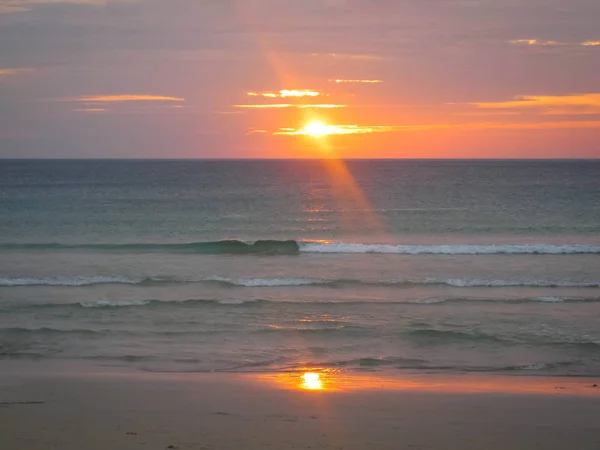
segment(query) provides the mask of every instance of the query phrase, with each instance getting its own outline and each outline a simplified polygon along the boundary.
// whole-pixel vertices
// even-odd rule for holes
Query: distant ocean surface
[[[326,161],[206,161],[0,160],[0,359],[83,360],[150,371],[199,372],[260,372],[338,369],[350,371],[485,372],[517,374],[600,375],[600,161],[418,161],[414,160]]]

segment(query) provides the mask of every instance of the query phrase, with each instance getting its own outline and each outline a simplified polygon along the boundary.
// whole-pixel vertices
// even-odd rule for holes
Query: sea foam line
[[[83,250],[105,252],[179,253],[230,254],[297,255],[301,253],[329,253],[333,254],[366,253],[398,254],[411,255],[430,254],[469,255],[488,254],[600,254],[600,246],[580,244],[559,245],[547,244],[525,244],[515,245],[511,244],[453,245],[402,245],[334,242],[284,240],[263,240],[247,241],[234,239],[228,240],[181,243],[78,244],[42,243],[0,243],[0,250],[19,251],[56,251]]]
[[[215,283],[228,287],[246,287],[250,288],[267,287],[299,287],[318,286],[334,288],[341,288],[349,286],[366,286],[403,287],[415,285],[443,285],[460,288],[479,287],[501,288],[506,287],[535,287],[558,288],[593,288],[600,287],[600,280],[579,281],[575,280],[494,280],[463,278],[440,279],[432,278],[385,280],[335,279],[321,279],[296,277],[266,278],[247,278],[211,277],[193,279],[170,277],[158,277],[130,278],[119,276],[97,276],[45,277],[8,277],[0,278],[0,287],[52,286],[81,287],[103,284],[152,285],[166,284]]]
[[[561,245],[539,244],[515,245],[399,245],[377,244],[345,243],[329,243],[301,242],[299,246],[300,252],[311,253],[367,253],[400,254],[412,255],[427,254],[469,255],[484,254],[593,254],[600,253],[600,246],[584,245]]]
[[[73,286],[73,287],[94,285],[99,284],[139,284],[145,280],[139,279],[133,279],[117,276],[73,276],[71,277],[8,277],[0,278],[0,286],[8,287],[13,286]]]
[[[159,300],[151,299],[145,300],[123,299],[101,300],[93,301],[89,300],[72,303],[8,303],[0,304],[0,311],[6,311],[36,309],[78,309],[82,308],[103,309],[138,308],[189,308],[220,307],[275,307],[279,308],[297,305],[310,305],[314,307],[321,307],[330,308],[354,306],[384,307],[409,306],[435,307],[439,304],[453,303],[470,304],[486,303],[497,304],[527,304],[544,303],[548,304],[565,303],[600,303],[600,297],[536,297],[504,298],[484,298],[450,297],[428,298],[427,297],[408,300],[346,300],[342,299],[337,301],[323,300],[267,300],[259,298],[237,299],[203,299],[171,300]]]

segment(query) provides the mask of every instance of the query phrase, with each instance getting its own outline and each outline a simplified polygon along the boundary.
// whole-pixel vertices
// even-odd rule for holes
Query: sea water
[[[352,371],[483,372],[579,375],[600,375],[600,161],[291,161],[202,161],[4,160],[0,162],[0,359],[85,360],[94,364],[125,366],[152,371],[290,371],[331,368]]]

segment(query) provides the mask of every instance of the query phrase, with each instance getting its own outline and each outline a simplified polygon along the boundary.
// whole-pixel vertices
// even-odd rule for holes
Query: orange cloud
[[[600,93],[585,93],[583,94],[577,94],[558,96],[547,95],[543,96],[520,96],[513,100],[500,102],[485,102],[473,103],[476,107],[484,109],[538,109],[542,110],[543,114],[600,114]]]
[[[498,128],[521,129],[575,129],[596,128],[600,128],[600,121],[566,121],[564,122],[555,122],[521,123],[511,123],[507,124],[497,123],[487,123],[468,126],[470,128]]]
[[[541,122],[519,123],[476,123],[454,124],[434,124],[412,125],[388,126],[332,125],[327,125],[319,123],[311,123],[302,128],[281,128],[272,135],[297,136],[305,136],[318,137],[330,135],[344,135],[410,131],[453,130],[517,129],[579,129],[600,128],[600,121],[565,121],[563,122]]]
[[[348,105],[336,104],[240,104],[231,106],[238,108],[250,109],[287,108],[301,108],[299,109],[312,108],[330,109],[335,108],[346,108]]]
[[[87,96],[78,97],[70,100],[80,102],[103,102],[101,103],[110,102],[122,102],[145,101],[185,101],[185,98],[180,98],[167,96],[141,95],[128,94],[124,95],[109,95]]]
[[[509,41],[512,44],[520,45],[521,44],[529,45],[550,46],[554,46],[565,45],[567,44],[559,42],[552,40],[548,40],[528,39],[518,39]]]
[[[255,92],[247,92],[246,95],[249,96],[259,96],[271,98],[276,98],[299,97],[310,97],[327,96],[330,94],[325,94],[317,91],[305,90],[281,90],[278,92],[263,92],[259,93]]]
[[[7,68],[1,69],[0,67],[0,77],[5,76],[19,75],[21,74],[28,73],[33,71],[33,69],[25,68]]]
[[[562,42],[551,40],[525,39],[517,39],[508,41],[512,44],[519,45],[544,46],[600,46],[600,41],[596,40],[590,40],[583,42],[578,43],[568,42]]]
[[[312,122],[301,128],[297,129],[293,128],[281,128],[272,134],[274,135],[303,136],[347,135],[356,134],[366,134],[387,132],[432,129],[447,128],[451,128],[451,125],[427,125],[405,126],[393,126],[375,125],[371,126],[349,125],[329,125],[318,122]]]

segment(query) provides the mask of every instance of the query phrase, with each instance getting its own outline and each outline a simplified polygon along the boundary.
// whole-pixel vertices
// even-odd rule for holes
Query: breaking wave
[[[11,286],[85,286],[101,284],[140,284],[146,280],[131,279],[123,277],[113,276],[75,276],[73,277],[43,277],[39,278],[33,277],[10,277],[0,278],[0,286],[10,287]]]
[[[312,278],[294,277],[270,278],[242,278],[214,277],[196,278],[156,277],[130,278],[122,276],[107,276],[96,275],[92,276],[42,277],[0,277],[0,287],[49,286],[82,287],[103,284],[154,285],[166,284],[214,283],[227,287],[292,287],[323,286],[333,288],[351,286],[362,286],[403,287],[417,285],[443,285],[460,288],[479,287],[501,288],[506,287],[580,288],[600,288],[600,280],[589,280],[585,281],[571,280],[493,280],[462,278],[439,279],[431,278],[400,279],[394,280],[376,280]]]
[[[536,303],[600,303],[600,297],[530,297],[501,299],[495,298],[476,298],[450,297],[448,298],[423,298],[404,301],[361,300],[319,301],[287,300],[281,301],[256,298],[238,300],[194,299],[169,301],[165,300],[113,300],[81,301],[73,303],[17,303],[3,304],[0,309],[4,310],[49,308],[54,309],[76,310],[81,308],[104,309],[129,308],[191,308],[214,307],[283,307],[297,305],[321,306],[329,308],[366,305],[377,306],[416,306],[420,305],[434,307],[439,304],[452,303],[488,303],[511,304]]]
[[[0,244],[0,250],[82,250],[108,252],[115,251],[149,253],[161,252],[213,254],[253,254],[276,255],[296,255],[302,253],[360,253],[402,254],[407,255],[432,254],[465,255],[489,254],[600,254],[600,246],[576,244],[568,245],[536,244],[510,245],[398,245],[288,240],[258,240],[254,241],[232,240],[183,243],[81,244],[39,243],[6,243]]]
[[[213,281],[225,284],[225,285],[249,287],[266,287],[289,286],[327,285],[333,283],[333,280],[320,279],[292,278],[275,278],[271,279],[257,278],[246,278],[234,279],[222,277],[214,277],[204,280],[207,281]]]

